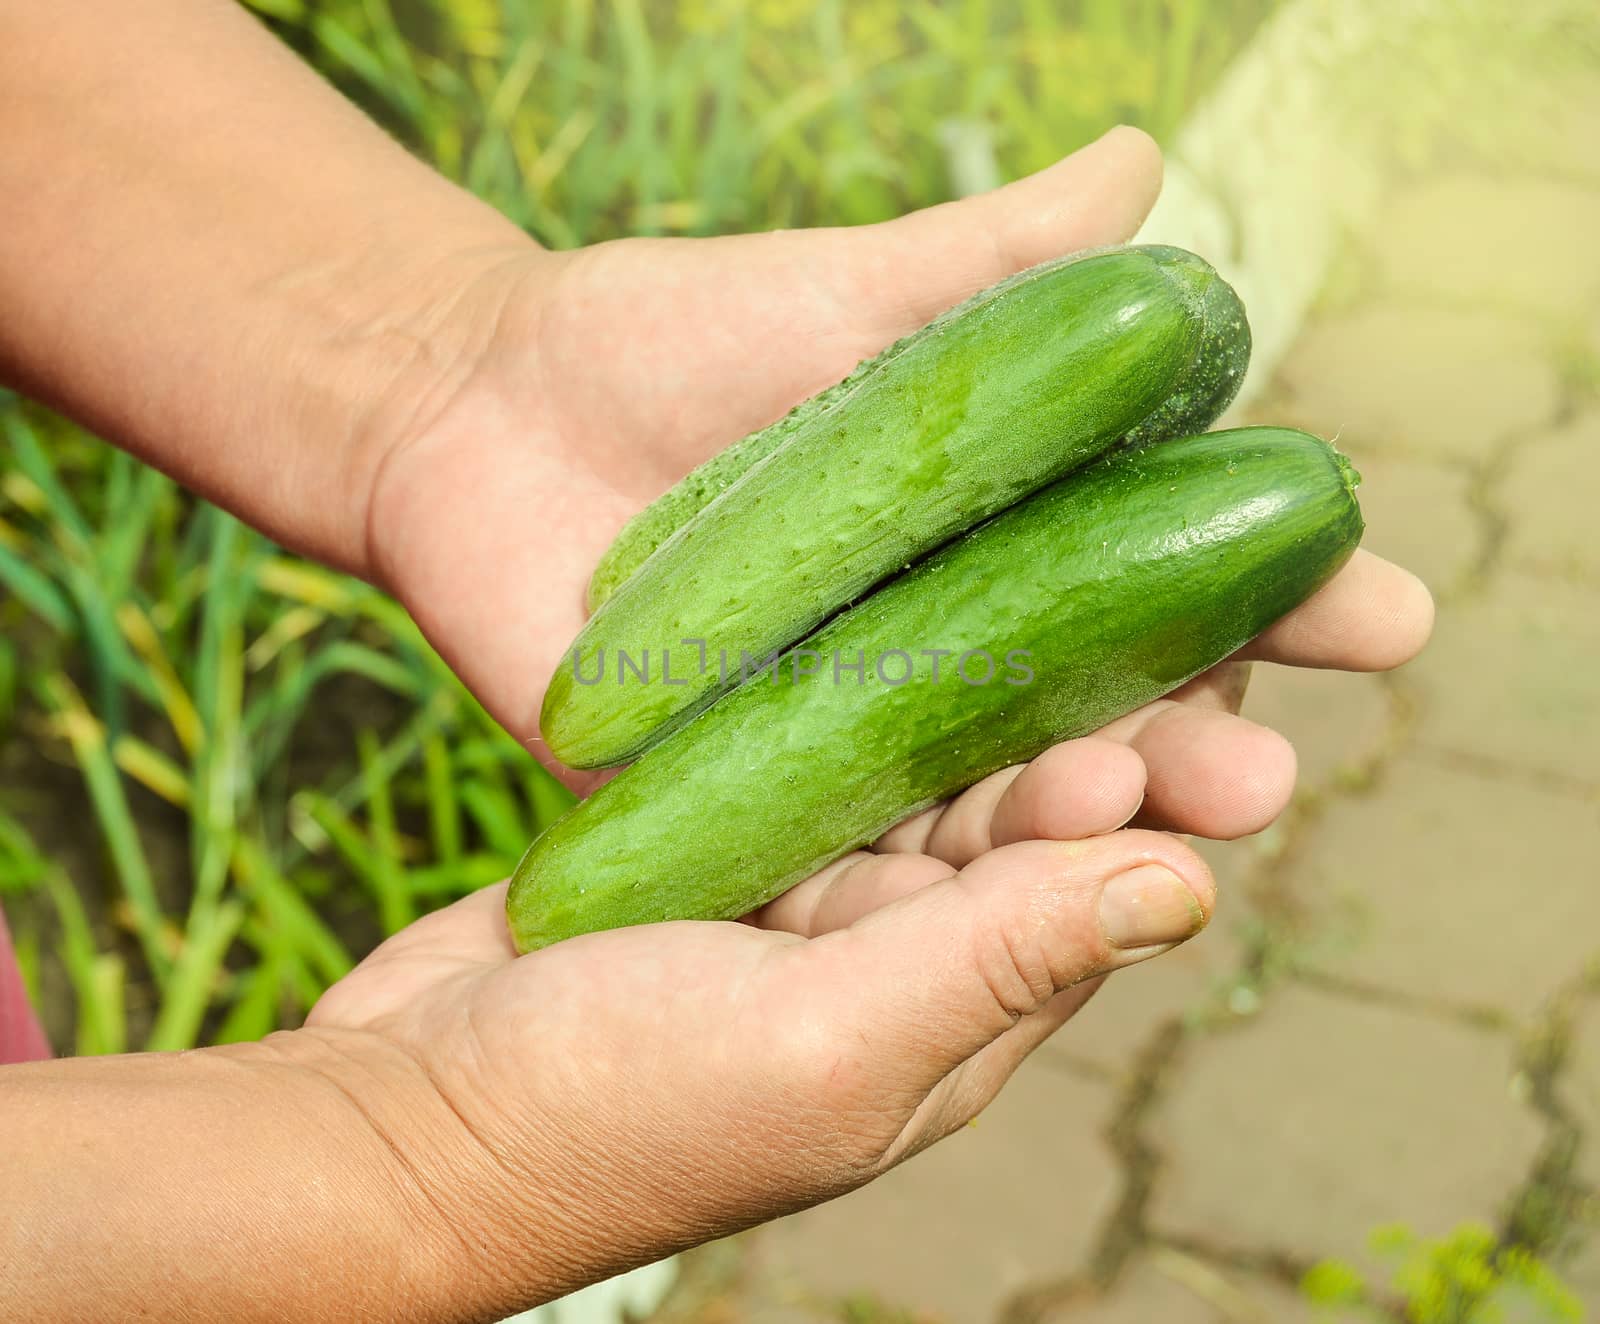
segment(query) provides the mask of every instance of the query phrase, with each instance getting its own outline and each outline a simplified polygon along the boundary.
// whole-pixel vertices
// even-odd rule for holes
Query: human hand
[[[450,397],[430,413],[410,413],[389,444],[368,509],[370,571],[402,598],[439,650],[496,716],[576,789],[592,787],[595,776],[559,768],[538,740],[537,717],[544,685],[582,621],[585,580],[621,522],[694,464],[846,372],[856,362],[974,291],[1022,267],[1073,249],[1124,239],[1136,228],[1159,187],[1159,157],[1143,134],[1122,129],[1045,172],[1000,190],[875,226],[692,240],[627,240],[570,253],[527,251],[502,258],[498,278],[477,283],[463,313],[493,326],[469,362],[455,367]],[[1293,785],[1293,756],[1286,742],[1254,725],[1218,713],[1238,706],[1242,669],[1230,666],[1186,688],[1181,705],[1163,702],[1124,723],[1151,772],[1147,823],[1224,838],[1259,830],[1279,812]],[[1368,669],[1395,665],[1420,648],[1432,616],[1426,592],[1409,574],[1360,554],[1320,598],[1261,638],[1248,655],[1303,665]]]
[[[1025,1055],[1083,1005],[1105,973],[1157,955],[1202,927],[1215,895],[1205,864],[1170,834],[1118,827],[1148,799],[1150,771],[1134,746],[1178,704],[1056,748],[1027,769],[998,776],[802,883],[742,923],[681,922],[587,934],[518,959],[505,929],[503,885],[483,890],[402,930],[326,993],[302,1029],[224,1048],[11,1067],[0,1095],[0,1127],[19,1141],[0,1154],[0,1178],[16,1199],[0,1211],[0,1288],[22,1317],[48,1319],[114,1314],[133,1299],[162,1316],[202,1319],[493,1320],[622,1269],[851,1190],[979,1113]]]
[[[398,934],[326,995],[297,1039],[296,1056],[341,1081],[392,1146],[421,1215],[408,1232],[419,1258],[446,1265],[461,1316],[497,1317],[610,1273],[845,1192],[962,1125],[987,1103],[1023,1057],[1086,1000],[1098,975],[1152,955],[1196,930],[1211,908],[1212,884],[1200,859],[1165,833],[1108,830],[1139,801],[1138,760],[1126,756],[1062,830],[1095,834],[1076,842],[1024,842],[989,852],[958,873],[928,855],[860,855],[830,867],[745,923],[675,923],[586,935],[517,960],[503,927],[503,887],[484,890]],[[1115,877],[1147,888],[1137,900],[1106,886]]]
[[[1068,742],[914,818],[765,907],[749,924],[670,925],[593,934],[514,961],[496,888],[467,899],[390,941],[320,1004],[305,1034],[343,1039],[355,1053],[392,1054],[444,1102],[419,1111],[440,1121],[407,1162],[448,1216],[477,1234],[479,1277],[507,1285],[504,1309],[637,1262],[849,1189],[972,1117],[1026,1053],[1082,1005],[1105,972],[1161,951],[1199,928],[1213,904],[1210,876],[1188,848],[1149,827],[1228,838],[1260,829],[1281,810],[1293,786],[1294,754],[1282,737],[1236,717],[1249,659],[1368,670],[1398,664],[1422,645],[1432,616],[1426,591],[1405,572],[1361,554],[1328,587],[1229,662],[1090,738]],[[860,358],[1014,268],[1131,233],[1154,191],[1156,164],[1146,139],[1124,132],[1011,189],[872,228],[700,241],[629,241],[572,254],[507,258],[488,336],[443,403],[395,434],[369,506],[369,571],[399,594],[441,651],[497,717],[534,747],[541,688],[582,619],[585,579],[615,528],[692,464],[846,371]],[[1101,910],[1108,880],[1156,860],[1182,881],[1165,901]],[[1112,944],[1107,914],[1150,916],[1153,932]]]

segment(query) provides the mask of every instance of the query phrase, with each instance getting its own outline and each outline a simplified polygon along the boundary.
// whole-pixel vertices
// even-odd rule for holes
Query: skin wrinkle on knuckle
[[[1006,1022],[1004,1029],[1039,1010],[1059,991],[1061,974],[1052,964],[1048,953],[1051,919],[1047,908],[1035,902],[1020,915],[980,929],[974,938],[973,967]]]

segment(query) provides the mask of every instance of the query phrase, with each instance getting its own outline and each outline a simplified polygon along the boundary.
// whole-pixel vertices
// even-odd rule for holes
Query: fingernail
[[[1144,865],[1118,875],[1107,883],[1102,893],[1100,912],[1104,933],[1110,944],[1123,950],[1179,942],[1199,931],[1205,921],[1204,912],[1188,885],[1167,869],[1153,865]]]

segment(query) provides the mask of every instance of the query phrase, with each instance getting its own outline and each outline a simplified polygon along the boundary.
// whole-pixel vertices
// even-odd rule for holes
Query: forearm
[[[419,1186],[400,1155],[418,1127],[433,1128],[430,1164],[450,1167],[452,1123],[433,1118],[427,1090],[371,1089],[370,1073],[302,1032],[235,1048],[53,1062],[0,1069],[0,1299],[5,1317],[40,1321],[137,1318],[175,1320],[435,1320],[468,1318],[493,1277],[476,1273],[433,1193]]]
[[[53,4],[0,0],[0,379],[50,403],[299,549],[358,571],[364,570],[364,502],[386,438],[412,417],[438,407],[475,358],[470,327],[487,332],[494,318],[453,316],[462,299],[493,300],[497,266],[532,246],[520,230],[416,161],[323,83],[231,0],[64,0]]]

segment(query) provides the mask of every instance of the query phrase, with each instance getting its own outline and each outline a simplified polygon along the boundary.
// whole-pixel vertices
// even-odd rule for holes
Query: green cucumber
[[[1089,732],[1171,690],[1226,657],[1321,586],[1353,552],[1363,531],[1352,468],[1328,443],[1290,429],[1248,427],[1117,452],[1035,494],[950,544],[833,620],[766,674],[751,679],[600,788],[534,842],[515,871],[507,904],[512,934],[523,951],[593,930],[680,918],[731,918],[745,913],[907,816],[1064,739]]]
[[[599,561],[588,585],[587,604],[592,614],[673,533],[816,416],[828,412],[868,376],[907,349],[1033,275],[1026,270],[980,292],[856,366],[843,380],[816,393],[768,426],[748,435],[704,462],[625,524]],[[1218,302],[1207,322],[1207,338],[1198,362],[1207,369],[1186,382],[1159,410],[1121,440],[1131,443],[1203,430],[1222,412],[1237,390],[1248,363],[1250,347],[1249,327],[1232,302],[1232,290],[1224,284],[1212,297]],[[1112,250],[1093,249],[1060,259],[1060,265],[1095,257]]]
[[[862,361],[844,379],[814,394],[776,421],[729,446],[701,464],[624,525],[597,564],[588,584],[587,605],[592,614],[667,538],[813,418],[839,403],[868,375],[927,333],[932,325],[896,341],[871,358]],[[966,309],[971,300],[944,316]],[[990,290],[975,298],[989,297]]]
[[[700,493],[711,497],[605,598],[549,684],[541,717],[542,734],[555,756],[576,768],[623,762],[669,734],[738,682],[710,659],[762,658],[802,637],[835,611],[943,542],[1115,445],[1205,427],[1227,403],[1242,377],[1249,341],[1244,312],[1232,290],[1202,260],[1177,248],[1145,247],[1102,251],[1035,267],[961,307],[874,361],[849,388],[731,463],[750,463],[718,496],[709,489],[731,476],[724,470]]]

